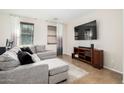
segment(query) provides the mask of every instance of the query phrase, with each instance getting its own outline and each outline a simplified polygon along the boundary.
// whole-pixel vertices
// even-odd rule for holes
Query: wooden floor
[[[120,74],[107,69],[102,69],[100,70],[93,67],[88,64],[75,59],[72,59],[71,56],[65,55],[58,57],[65,61],[73,64],[74,65],[78,66],[78,67],[83,69],[87,71],[88,73],[89,71],[89,74],[79,79],[72,82],[74,84],[121,84],[122,82],[122,75]]]

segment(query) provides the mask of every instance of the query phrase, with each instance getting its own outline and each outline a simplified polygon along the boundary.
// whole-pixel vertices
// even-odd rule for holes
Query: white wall
[[[5,46],[6,42],[6,39],[10,39],[11,37],[11,28],[10,21],[10,17],[7,15],[0,14],[0,46]]]
[[[55,25],[56,27],[56,24],[54,23],[47,22],[43,20],[38,19],[26,18],[20,18],[20,21],[25,22],[34,23],[34,45],[46,45],[46,47],[49,51],[50,50],[56,51],[57,49],[56,50],[57,46],[55,45],[48,45],[47,42],[47,26],[50,25]],[[13,24],[12,24],[14,20],[13,21],[9,15],[1,14],[0,15],[0,46],[5,46],[6,40],[7,38],[11,39],[11,34],[12,30],[14,30]]]
[[[35,23],[34,24],[34,44],[37,45],[42,44],[43,45],[47,45],[47,22],[40,20],[28,18],[21,18],[20,21],[27,22]],[[5,46],[5,43],[7,42],[5,42],[8,37],[10,39],[11,38],[11,34],[13,27],[12,28],[13,24],[12,26],[11,21],[13,21],[9,15],[0,14],[0,46]]]
[[[34,23],[34,45],[38,45],[42,44],[43,45],[47,45],[47,22],[46,22],[42,20],[35,19],[27,18],[21,18],[20,21],[25,22]]]
[[[94,11],[82,17],[72,21],[67,24],[67,47],[65,51],[66,54],[71,55],[71,54],[73,51],[73,47],[76,46],[90,46],[91,43],[94,43],[96,48],[104,50],[104,66],[110,69],[114,70],[118,72],[122,72],[122,10],[94,10]],[[75,26],[83,24],[94,20],[97,20],[98,40],[92,40],[94,41],[86,40],[80,40],[78,41],[74,40],[74,28]]]
[[[34,45],[41,45],[39,44],[43,45],[47,45],[47,28],[48,22],[38,19],[40,20],[37,19],[27,18],[20,18],[20,21],[32,23],[34,23]],[[9,39],[11,39],[11,34],[13,27],[12,28],[13,24],[12,26],[11,21],[13,21],[9,15],[1,14],[0,15],[0,46],[5,46],[7,37]],[[52,47],[47,47],[47,49],[54,50],[56,50],[55,47],[51,48]]]

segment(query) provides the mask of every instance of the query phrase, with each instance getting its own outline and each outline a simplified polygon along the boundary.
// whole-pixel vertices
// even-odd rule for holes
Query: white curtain
[[[63,53],[63,27],[64,27],[62,23],[57,23],[57,55],[62,55]]]
[[[14,41],[13,47],[18,46],[19,46],[20,42],[20,18],[15,16],[11,16],[11,25],[12,29],[11,36],[11,40]]]

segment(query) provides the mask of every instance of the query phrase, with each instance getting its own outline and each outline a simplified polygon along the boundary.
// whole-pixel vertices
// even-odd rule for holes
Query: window
[[[48,39],[47,40],[48,44],[56,44],[57,42],[57,37],[56,33],[57,35],[56,30],[56,26],[48,26]]]
[[[34,28],[34,24],[30,23],[26,23],[22,22],[20,23],[21,27],[21,33],[20,38],[21,36],[20,40],[20,44],[23,45],[29,45],[33,44],[33,40]]]

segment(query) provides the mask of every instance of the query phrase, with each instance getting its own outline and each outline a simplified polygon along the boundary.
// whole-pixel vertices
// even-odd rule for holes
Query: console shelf
[[[80,60],[93,66],[99,69],[103,68],[103,50],[96,49],[92,47],[74,47],[74,53],[72,53],[72,58],[74,58]]]

